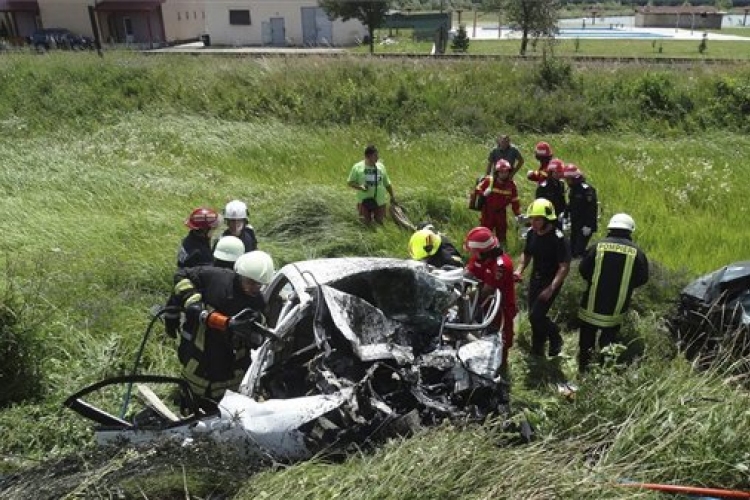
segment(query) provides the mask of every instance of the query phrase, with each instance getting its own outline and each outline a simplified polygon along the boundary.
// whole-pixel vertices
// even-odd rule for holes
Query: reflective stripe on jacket
[[[579,269],[582,276],[588,282],[588,286],[582,297],[578,316],[581,320],[593,325],[604,328],[620,325],[629,306],[633,290],[648,281],[648,262],[644,253],[629,239],[610,236],[600,241],[588,249],[581,262]]]

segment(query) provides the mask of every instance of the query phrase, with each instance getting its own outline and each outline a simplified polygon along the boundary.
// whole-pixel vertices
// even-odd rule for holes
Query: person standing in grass
[[[545,172],[549,163],[553,158],[553,151],[549,143],[541,141],[536,144],[534,154],[535,152],[535,157],[539,164],[536,172]]]
[[[226,268],[231,269],[238,258],[245,253],[245,245],[241,239],[231,235],[227,235],[221,237],[215,246],[213,253],[214,261],[213,263],[214,267]]]
[[[548,355],[552,357],[559,355],[563,346],[563,339],[560,333],[560,327],[548,317],[548,313],[561,289],[569,271],[571,259],[569,245],[562,231],[556,228],[556,214],[551,201],[541,198],[535,200],[529,207],[526,214],[531,224],[525,240],[525,246],[515,273],[515,280],[521,281],[524,270],[533,263],[532,274],[529,282],[527,299],[528,313],[532,331],[531,346],[531,353],[536,356],[543,356],[545,344],[549,339]]]
[[[226,205],[224,211],[224,218],[228,227],[221,236],[234,236],[242,240],[246,253],[257,249],[257,239],[253,228],[249,223],[249,212],[246,204],[239,200],[233,200]]]
[[[352,167],[348,178],[348,186],[357,191],[357,208],[360,220],[369,226],[373,221],[378,224],[383,224],[386,212],[386,191],[389,195],[391,204],[397,204],[391,182],[385,167],[379,160],[378,149],[373,145],[368,145],[364,152],[364,160],[357,163]]]
[[[486,175],[492,175],[492,171],[497,162],[502,159],[507,161],[511,166],[511,172],[510,177],[512,178],[518,170],[522,168],[524,164],[524,159],[520,151],[515,145],[511,143],[511,139],[509,135],[501,134],[497,138],[497,146],[490,151],[486,169]]]
[[[607,236],[587,249],[580,263],[579,272],[587,284],[581,300],[578,316],[580,321],[578,365],[579,372],[586,373],[596,346],[597,332],[601,330],[598,347],[602,348],[617,342],[620,328],[630,304],[634,289],[647,284],[649,277],[649,263],[646,255],[632,240],[632,234],[635,229],[635,223],[630,215],[621,213],[613,216],[607,226],[608,231]]]
[[[502,364],[507,374],[508,352],[513,345],[514,337],[514,319],[517,313],[517,308],[513,268],[513,263],[509,255],[505,253],[497,238],[488,228],[479,226],[474,228],[467,233],[464,243],[464,248],[469,254],[469,260],[466,266],[466,271],[482,282],[482,298],[488,296],[496,290],[501,290],[501,312],[493,319],[492,327],[502,330],[503,349],[502,356]]]
[[[565,166],[564,175],[569,188],[569,196],[567,212],[571,225],[570,238],[572,258],[578,258],[582,257],[592,236],[598,229],[598,201],[596,189],[586,182],[583,172],[574,164],[569,164]]]
[[[189,230],[188,235],[183,239],[177,255],[177,264],[178,268],[187,268],[202,265],[212,265],[213,261],[213,254],[211,246],[212,235],[216,229],[220,224],[220,218],[217,212],[209,208],[201,207],[192,211],[185,223]]]
[[[527,179],[537,183],[535,194],[535,199],[543,198],[549,200],[553,205],[555,209],[555,213],[559,215],[556,224],[558,229],[563,229],[563,216],[567,209],[567,205],[565,197],[565,186],[562,180],[564,176],[564,164],[562,160],[555,158],[548,163],[545,170],[528,171],[527,175]]]
[[[175,285],[168,302],[170,308],[183,311],[185,318],[179,337],[178,356],[182,369],[182,376],[188,383],[204,408],[214,407],[228,389],[236,391],[251,361],[250,349],[259,347],[264,340],[263,330],[257,326],[264,324],[263,313],[266,305],[260,288],[270,282],[274,273],[273,261],[267,253],[258,250],[241,255],[236,261],[233,269],[203,266],[178,270],[175,276]],[[172,337],[177,337],[176,331],[167,331]]]
[[[511,166],[508,161],[501,159],[496,164],[493,170],[493,175],[485,177],[476,187],[477,194],[483,196],[485,200],[481,210],[480,225],[488,228],[494,232],[501,245],[505,245],[507,230],[507,207],[510,206],[517,220],[520,216],[520,205],[517,187],[514,181],[510,179],[511,171]]]

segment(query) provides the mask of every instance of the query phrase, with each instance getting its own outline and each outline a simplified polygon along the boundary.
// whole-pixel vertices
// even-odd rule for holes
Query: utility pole
[[[91,25],[95,44],[99,57],[103,57],[102,45],[101,41],[101,37],[96,10],[96,4],[94,5],[88,5],[88,11]]]

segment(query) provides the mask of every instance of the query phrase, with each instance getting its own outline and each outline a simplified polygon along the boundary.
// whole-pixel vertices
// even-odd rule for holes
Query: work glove
[[[581,232],[585,238],[591,235],[592,231],[592,229],[591,228],[587,226],[583,226],[581,229]]]
[[[250,308],[246,308],[230,318],[227,325],[227,331],[231,333],[236,341],[252,349],[260,347],[263,343],[267,335],[266,329],[262,326],[263,318],[261,314]]]
[[[165,327],[165,333],[171,338],[176,338],[179,330],[180,322],[180,314],[179,310],[175,309],[174,311],[169,310],[163,314],[163,316]]]
[[[514,282],[516,282],[517,283],[522,281],[522,276],[520,272],[514,271],[513,276]]]
[[[521,214],[519,214],[515,216],[516,224],[519,226],[523,226],[524,222],[524,216]]]
[[[492,192],[492,188],[488,188],[484,190],[483,195],[485,197],[489,197]]]

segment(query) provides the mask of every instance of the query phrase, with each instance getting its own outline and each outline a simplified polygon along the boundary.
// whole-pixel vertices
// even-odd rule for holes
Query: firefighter
[[[246,253],[245,249],[245,245],[241,239],[234,236],[229,235],[220,238],[215,247],[213,253],[213,263],[214,267],[218,267],[232,269],[236,260],[243,254]]]
[[[205,407],[209,408],[219,400],[227,389],[237,390],[251,360],[250,349],[260,346],[263,341],[262,329],[257,326],[265,321],[262,314],[265,308],[261,287],[269,283],[274,272],[273,261],[267,253],[258,250],[241,255],[236,261],[233,270],[205,266],[181,269],[175,275],[175,287],[167,305],[182,308],[185,318],[182,328],[178,356],[182,369],[182,376]]]
[[[483,178],[476,187],[476,191],[484,197],[484,203],[481,210],[480,225],[493,230],[501,245],[505,245],[507,229],[507,207],[510,206],[517,220],[520,216],[520,206],[517,186],[511,178],[512,165],[507,161],[501,158],[495,165],[493,175]]]
[[[425,262],[433,267],[440,268],[447,266],[463,267],[463,261],[461,255],[447,237],[438,233],[430,223],[412,234],[408,244],[408,250],[409,254],[412,259]]]
[[[189,233],[182,241],[177,257],[177,264],[178,268],[184,268],[193,267],[201,265],[211,265],[213,262],[213,255],[211,247],[211,241],[214,231],[221,223],[220,218],[217,212],[209,208],[201,207],[192,211],[185,223],[189,229]]]
[[[551,147],[548,142],[541,141],[536,144],[535,149],[535,157],[539,163],[539,167],[537,169],[538,172],[543,172],[547,170],[547,167],[553,158],[553,152]]]
[[[588,285],[582,296],[578,317],[580,321],[578,367],[581,373],[586,371],[595,349],[597,332],[601,330],[599,341],[600,348],[617,342],[619,330],[629,306],[634,289],[646,284],[649,278],[649,267],[647,256],[632,240],[632,234],[635,229],[634,219],[627,214],[621,213],[613,216],[607,225],[608,232],[606,237],[590,247],[580,261],[579,272]]]
[[[569,196],[567,212],[571,227],[570,234],[571,254],[574,259],[582,257],[592,236],[598,229],[598,202],[596,189],[586,182],[582,171],[574,164],[567,164],[563,173],[569,188]]]
[[[564,282],[569,271],[571,259],[569,245],[562,231],[555,226],[556,216],[554,207],[550,201],[545,199],[536,199],[529,207],[526,215],[530,219],[531,227],[528,231],[523,251],[515,275],[516,281],[521,281],[524,270],[533,263],[532,274],[529,282],[527,299],[528,313],[532,331],[531,354],[543,357],[545,343],[549,340],[548,354],[552,357],[559,355],[562,350],[563,342],[559,326],[548,317],[548,313]]]
[[[466,266],[466,271],[482,282],[482,296],[486,296],[499,289],[501,293],[501,314],[497,315],[493,321],[492,326],[498,329],[502,328],[503,351],[502,356],[502,365],[507,371],[508,353],[513,344],[514,338],[514,319],[517,313],[517,307],[513,269],[513,263],[509,255],[504,252],[498,240],[487,227],[475,227],[467,233],[464,243],[464,248],[469,254],[469,260]]]
[[[232,200],[225,206],[224,213],[224,218],[228,227],[221,235],[226,236],[230,235],[237,237],[242,240],[246,253],[257,249],[257,239],[253,228],[249,223],[249,212],[246,204],[239,200]]]
[[[562,180],[564,176],[564,164],[562,160],[556,158],[549,161],[546,170],[529,171],[526,178],[537,183],[535,194],[535,199],[543,198],[551,201],[555,209],[555,213],[559,216],[556,222],[558,229],[563,229],[563,215],[567,209],[567,205],[565,197],[565,186]]]

